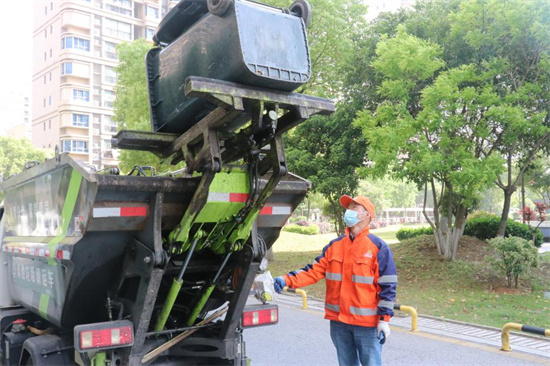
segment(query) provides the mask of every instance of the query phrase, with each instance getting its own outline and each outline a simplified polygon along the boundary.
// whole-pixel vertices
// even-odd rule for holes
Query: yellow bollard
[[[307,295],[305,291],[301,289],[296,289],[288,288],[288,286],[286,286],[283,288],[283,292],[284,291],[294,292],[301,295],[302,297],[302,308],[303,310],[307,310],[308,309],[307,300]]]
[[[398,310],[404,311],[410,313],[411,317],[411,331],[418,331],[418,315],[416,309],[412,307],[403,305],[396,305],[399,306],[397,309]],[[395,306],[394,309],[396,308]]]
[[[510,331],[514,330],[541,335],[546,337],[550,337],[550,329],[548,329],[515,323],[508,323],[503,326],[502,331],[501,338],[502,342],[502,346],[501,351],[511,351],[510,342]]]

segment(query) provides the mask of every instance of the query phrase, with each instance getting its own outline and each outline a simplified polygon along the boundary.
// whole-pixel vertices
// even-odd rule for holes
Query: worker
[[[326,285],[325,310],[325,319],[330,320],[330,335],[337,352],[339,366],[355,366],[360,364],[364,366],[381,365],[381,355],[382,345],[388,340],[390,333],[389,321],[393,314],[397,283],[397,273],[390,248],[384,241],[369,232],[369,226],[375,215],[374,206],[366,196],[351,197],[344,194],[340,199],[341,205],[346,209],[344,219],[347,226],[344,235],[330,242],[312,264],[274,279],[275,290],[280,293],[284,287],[299,288],[313,284],[324,278]]]

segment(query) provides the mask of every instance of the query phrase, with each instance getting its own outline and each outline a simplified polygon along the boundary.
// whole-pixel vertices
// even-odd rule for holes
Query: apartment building
[[[113,103],[116,97],[114,89],[117,79],[115,68],[118,62],[116,48],[119,43],[140,38],[151,38],[162,17],[169,10],[170,0],[81,0],[35,1],[34,8],[33,58],[32,143],[39,148],[54,149],[57,145],[61,152],[67,152],[78,161],[99,168],[116,166],[118,153],[111,145],[111,138],[117,131],[117,124],[113,120]]]

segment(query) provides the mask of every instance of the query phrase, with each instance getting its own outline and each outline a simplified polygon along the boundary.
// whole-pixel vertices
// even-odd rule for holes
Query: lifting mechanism
[[[272,91],[229,82],[199,77],[189,77],[186,82],[185,93],[187,97],[203,98],[217,107],[182,135],[168,133],[133,131],[120,131],[115,137],[114,142],[117,148],[152,152],[162,158],[170,159],[173,164],[185,161],[187,175],[201,176],[199,185],[179,224],[170,234],[164,245],[165,251],[171,256],[187,253],[177,276],[173,281],[166,300],[155,324],[155,332],[162,332],[182,286],[184,274],[194,253],[206,248],[224,256],[216,275],[203,289],[196,301],[186,325],[192,326],[209,298],[224,267],[233,253],[241,250],[249,238],[256,218],[281,179],[287,172],[282,136],[286,132],[315,114],[331,114],[334,110],[334,104],[325,99],[294,93]],[[262,240],[252,240],[254,257],[259,260],[265,255],[266,248],[261,246]],[[259,186],[259,176],[270,176],[263,188]],[[220,196],[229,197],[229,203],[220,203]]]

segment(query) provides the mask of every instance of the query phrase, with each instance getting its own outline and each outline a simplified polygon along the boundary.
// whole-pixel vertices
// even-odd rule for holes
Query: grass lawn
[[[508,322],[512,322],[550,328],[550,299],[544,298],[544,291],[550,291],[550,252],[541,256],[541,268],[533,270],[530,275],[520,279],[520,285],[518,289],[506,287],[504,278],[491,270],[483,260],[490,249],[486,243],[474,238],[464,237],[459,245],[458,258],[454,263],[441,259],[437,254],[432,236],[423,236],[400,243],[391,245],[397,267],[399,279],[396,302],[415,307],[418,313],[474,323],[500,327]],[[269,266],[273,276],[277,276],[311,263],[320,254],[322,249],[335,235],[330,234],[311,236],[282,232],[280,238],[273,246],[275,259]],[[306,288],[307,295],[324,299],[325,286],[323,280]],[[373,232],[391,244],[398,227],[373,230]]]

